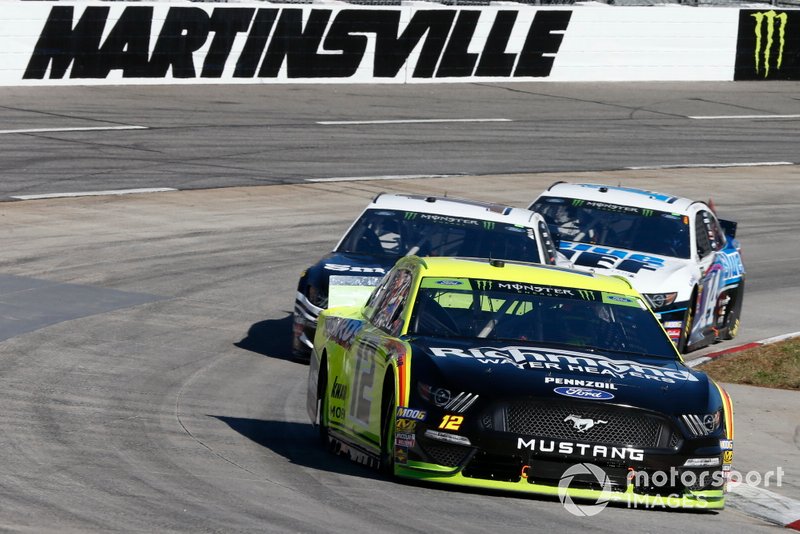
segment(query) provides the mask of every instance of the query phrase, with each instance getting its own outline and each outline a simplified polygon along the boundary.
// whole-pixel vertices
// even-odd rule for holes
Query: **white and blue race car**
[[[679,350],[685,353],[724,339],[731,339],[738,334],[744,292],[745,272],[736,235],[736,222],[718,219],[712,206],[703,202],[634,188],[557,182],[540,195],[529,207],[543,215],[560,239],[559,248],[573,263],[576,269],[623,276],[644,296]]]

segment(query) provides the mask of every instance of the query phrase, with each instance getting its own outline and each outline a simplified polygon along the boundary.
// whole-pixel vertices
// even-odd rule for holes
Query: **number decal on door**
[[[374,353],[376,349],[375,345],[367,340],[361,339],[358,343],[358,348],[356,352],[356,365],[354,370],[353,385],[353,391],[351,396],[350,411],[351,417],[355,420],[364,425],[368,426],[373,394],[373,387],[376,367]]]

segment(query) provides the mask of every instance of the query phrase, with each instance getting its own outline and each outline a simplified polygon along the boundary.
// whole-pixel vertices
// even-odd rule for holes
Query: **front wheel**
[[[396,421],[396,400],[394,381],[391,373],[385,378],[383,389],[383,396],[381,412],[381,440],[380,471],[385,474],[390,475],[394,474],[394,452]]]
[[[689,340],[693,324],[696,301],[696,296],[693,294],[686,311],[683,322],[683,326],[677,347],[680,353],[684,354],[688,352]]]
[[[327,392],[327,363],[324,356],[320,363],[319,377],[317,387],[318,411],[318,435],[320,443],[325,447],[329,447],[329,437],[328,428],[326,423],[327,407],[326,390]]]

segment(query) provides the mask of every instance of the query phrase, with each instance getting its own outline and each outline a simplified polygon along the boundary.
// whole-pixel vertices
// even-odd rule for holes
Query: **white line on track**
[[[32,200],[58,198],[94,196],[119,195],[151,193],[178,191],[177,189],[171,188],[141,188],[137,189],[111,190],[99,191],[77,192],[70,192],[24,195],[18,195],[9,197],[18,200]]]
[[[138,130],[147,129],[149,128],[144,126],[124,125],[119,126],[110,126],[88,127],[56,128],[19,129],[11,130],[0,130],[0,134],[16,134],[39,133],[68,132],[98,131],[119,130]]]
[[[782,115],[766,114],[764,115],[735,115],[713,116],[688,116],[688,118],[698,120],[715,120],[738,119],[795,119],[800,118],[800,114],[788,114]]]
[[[313,178],[305,179],[308,182],[334,182],[357,181],[397,180],[419,179],[430,178],[443,178],[457,176],[462,176],[462,174],[445,174],[441,175],[396,175],[374,176],[352,177]]]
[[[653,170],[662,169],[695,168],[717,168],[740,167],[773,166],[778,166],[793,165],[796,163],[783,161],[775,161],[771,162],[753,162],[731,163],[719,163],[697,164],[686,163],[682,164],[642,166],[633,166],[625,167],[625,169],[632,170]]]
[[[317,121],[316,123],[322,125],[369,125],[392,124],[406,124],[429,123],[454,123],[475,122],[479,123],[492,122],[512,122],[512,119],[500,118],[459,118],[457,119],[409,119],[387,120],[365,120],[343,121]]]

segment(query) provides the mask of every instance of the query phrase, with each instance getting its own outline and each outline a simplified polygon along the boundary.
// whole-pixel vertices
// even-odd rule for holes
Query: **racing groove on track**
[[[379,190],[445,193],[523,203],[560,176],[527,176],[297,185],[168,193],[133,197],[65,199],[2,204],[2,274],[159,298],[65,321],[0,342],[0,398],[2,402],[0,528],[63,531],[143,531],[462,532],[559,530],[707,532],[772,529],[729,508],[720,514],[645,512],[614,507],[591,519],[572,517],[557,501],[423,487],[389,480],[319,449],[305,414],[306,366],[288,361],[289,314],[298,273],[333,244],[358,210]],[[689,195],[705,195],[697,177],[713,190],[722,216],[739,219],[749,276],[742,340],[763,338],[800,323],[796,305],[800,295],[792,259],[781,257],[782,245],[797,235],[796,199],[800,197],[800,169],[614,172],[601,178]],[[758,451],[737,458],[741,469],[765,469]],[[737,423],[738,434],[752,437],[757,423],[744,416]],[[740,399],[741,415],[757,400]],[[752,175],[759,176],[759,188],[752,187]]]

